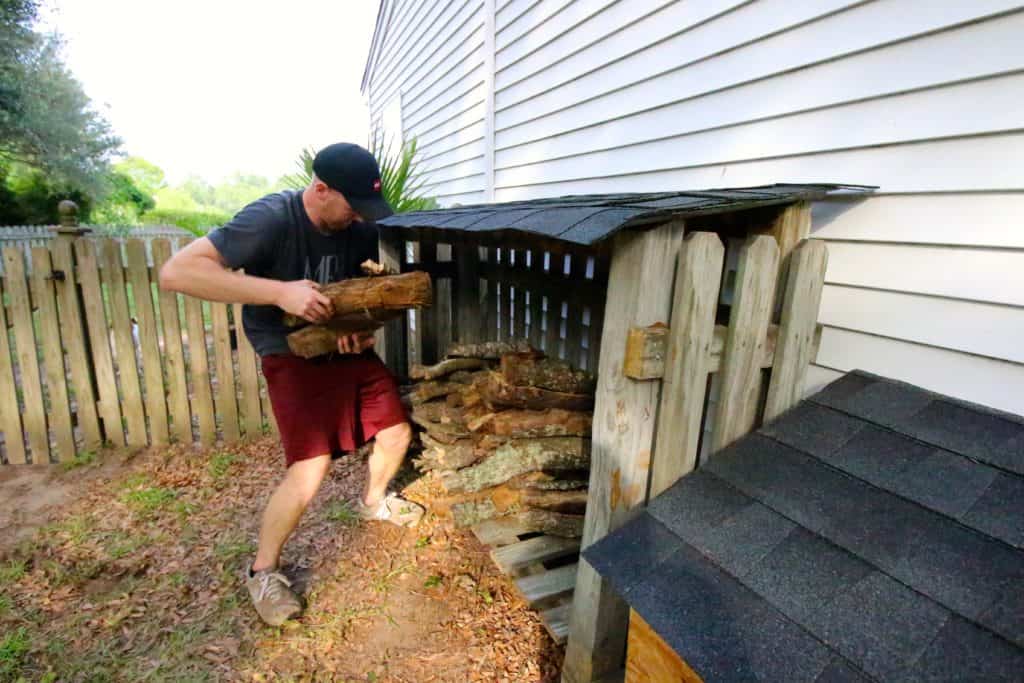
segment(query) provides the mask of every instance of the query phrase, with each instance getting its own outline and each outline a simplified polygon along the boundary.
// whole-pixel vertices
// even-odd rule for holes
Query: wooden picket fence
[[[206,302],[160,290],[156,285],[159,269],[172,255],[169,239],[59,239],[29,248],[3,247],[4,276],[0,281],[0,377],[0,429],[4,464],[62,462],[103,445],[138,447],[167,444],[172,441],[208,444],[277,431],[255,353],[241,329],[241,306]]]

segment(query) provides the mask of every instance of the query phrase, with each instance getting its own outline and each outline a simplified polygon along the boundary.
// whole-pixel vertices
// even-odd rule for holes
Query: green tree
[[[160,167],[140,157],[134,156],[129,156],[114,165],[114,170],[128,176],[140,190],[150,195],[154,195],[159,190],[166,186],[165,173]]]

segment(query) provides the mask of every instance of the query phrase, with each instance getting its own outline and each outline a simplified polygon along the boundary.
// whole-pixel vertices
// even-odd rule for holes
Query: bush
[[[207,211],[193,211],[181,209],[161,209],[157,208],[143,214],[142,219],[143,224],[150,225],[174,225],[190,232],[197,236],[202,236],[208,233],[212,228],[220,226],[230,220],[231,216],[226,213]]]

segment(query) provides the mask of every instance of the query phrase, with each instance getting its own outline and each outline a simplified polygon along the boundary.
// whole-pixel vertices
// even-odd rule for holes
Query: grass
[[[26,574],[26,562],[22,560],[10,560],[0,566],[0,584],[6,584],[18,581]]]
[[[162,508],[176,498],[178,494],[175,490],[162,487],[147,487],[126,492],[122,496],[122,501],[137,511],[146,514],[152,513]]]
[[[332,521],[341,523],[347,526],[357,524],[360,518],[357,513],[347,501],[341,500],[335,500],[330,503],[327,510],[327,518]]]
[[[214,555],[220,560],[227,562],[255,553],[256,549],[256,544],[247,539],[240,539],[236,538],[231,540],[220,543],[214,547]]]
[[[7,634],[0,642],[0,680],[17,680],[27,659],[30,645],[28,633],[26,627],[22,627]]]
[[[440,586],[442,583],[442,577],[438,575],[430,575],[424,582],[424,588],[434,588]]]
[[[76,453],[73,459],[63,463],[62,467],[66,472],[80,467],[91,465],[96,462],[98,456],[96,452],[92,451],[81,451]]]
[[[234,463],[236,459],[235,455],[230,453],[217,453],[211,459],[208,465],[208,473],[215,482],[220,482],[225,476]]]

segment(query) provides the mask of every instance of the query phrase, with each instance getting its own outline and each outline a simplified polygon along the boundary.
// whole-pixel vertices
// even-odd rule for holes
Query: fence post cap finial
[[[60,201],[57,208],[60,222],[56,230],[58,236],[78,237],[91,231],[90,229],[80,226],[78,221],[79,207],[74,201],[67,199]]]

